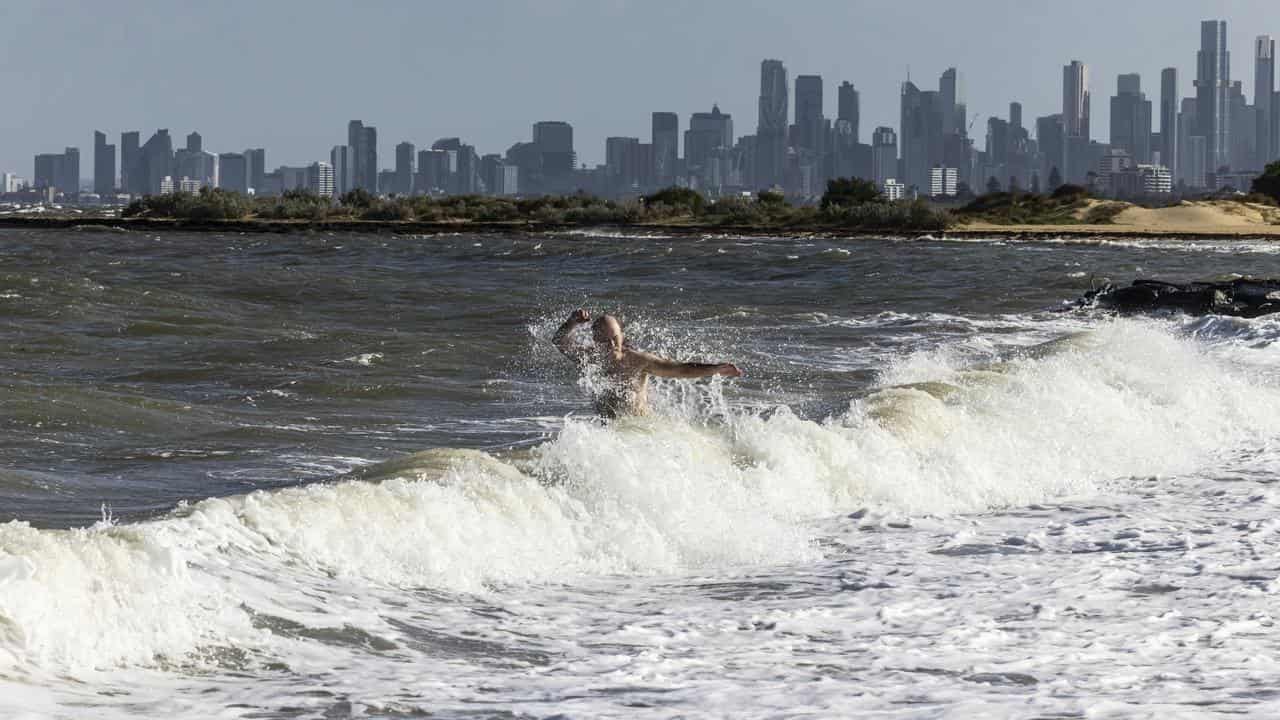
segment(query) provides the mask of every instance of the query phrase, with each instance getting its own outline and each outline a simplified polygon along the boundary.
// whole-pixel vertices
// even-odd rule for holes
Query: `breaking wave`
[[[443,448],[372,466],[333,482],[201,501],[156,520],[120,526],[107,521],[79,530],[41,530],[19,521],[0,526],[0,678],[23,678],[32,673],[79,673],[102,667],[226,663],[226,647],[268,657],[281,638],[259,619],[266,615],[303,621],[326,593],[413,589],[482,594],[513,583],[560,583],[587,576],[666,573],[811,560],[822,553],[813,522],[866,507],[888,516],[982,512],[1105,490],[1125,478],[1191,472],[1272,430],[1280,391],[1274,378],[1253,374],[1214,351],[1214,344],[1257,338],[1250,326],[1119,321],[976,368],[940,349],[908,355],[884,371],[878,389],[826,420],[806,419],[784,406],[749,411],[727,407],[714,382],[682,396],[660,385],[658,416],[607,424],[571,417],[553,437],[531,449],[492,454]]]

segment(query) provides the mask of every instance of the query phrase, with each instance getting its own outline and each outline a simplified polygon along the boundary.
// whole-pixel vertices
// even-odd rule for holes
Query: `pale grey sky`
[[[1026,122],[1061,109],[1061,65],[1078,58],[1090,65],[1094,136],[1106,140],[1109,100],[1118,73],[1141,72],[1144,92],[1158,102],[1160,68],[1178,66],[1183,96],[1191,95],[1200,19],[1227,19],[1234,77],[1252,97],[1252,44],[1257,34],[1280,35],[1278,0],[974,0],[968,3],[933,0],[705,0],[584,0],[416,2],[371,1],[67,2],[0,1],[0,170],[31,177],[33,153],[81,147],[83,177],[92,175],[92,131],[101,128],[117,143],[121,130],[169,128],[177,143],[193,128],[202,133],[206,149],[216,152],[266,146],[268,167],[327,159],[329,147],[345,142],[347,120],[361,119],[378,127],[380,164],[392,166],[394,144],[406,139],[423,148],[441,136],[461,136],[481,153],[500,152],[529,135],[536,119],[572,122],[581,162],[603,162],[605,136],[648,136],[650,111],[677,111],[684,129],[689,113],[709,109],[714,101],[733,116],[737,134],[754,133],[760,59],[783,59],[790,75],[818,73],[825,79],[827,115],[835,115],[835,86],[848,79],[862,92],[862,141],[876,125],[897,125],[899,85],[908,72],[921,87],[935,87],[938,74],[953,64],[965,74],[969,111],[979,116],[973,131],[981,148],[987,115],[1006,116],[1010,100],[1022,101]]]

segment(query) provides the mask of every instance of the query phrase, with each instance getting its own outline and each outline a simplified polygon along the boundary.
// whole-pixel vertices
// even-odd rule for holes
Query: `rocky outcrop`
[[[1149,312],[1159,310],[1174,310],[1196,315],[1214,314],[1244,317],[1253,317],[1280,312],[1280,279],[1241,277],[1227,280],[1194,282],[1180,284],[1148,279],[1135,280],[1130,286],[1117,286],[1109,283],[1101,288],[1087,293],[1081,301],[1081,305],[1113,310],[1124,313]]]

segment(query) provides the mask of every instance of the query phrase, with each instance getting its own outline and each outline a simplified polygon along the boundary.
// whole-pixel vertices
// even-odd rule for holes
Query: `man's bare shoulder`
[[[631,348],[626,348],[623,352],[622,364],[629,369],[633,371],[644,371],[655,363],[662,362],[662,358],[652,353]]]

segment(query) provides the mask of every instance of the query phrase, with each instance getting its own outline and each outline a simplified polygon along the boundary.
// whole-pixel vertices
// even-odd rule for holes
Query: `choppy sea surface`
[[[1190,718],[1280,716],[1280,318],[1112,317],[1069,304],[1102,278],[1194,279],[1234,272],[1280,276],[1280,244],[1260,241],[1026,241],[677,237],[597,231],[541,235],[224,235],[0,230],[0,716],[8,718],[772,718]],[[635,345],[679,359],[736,362],[745,379],[656,383],[654,416],[604,424],[591,417],[590,387],[548,342],[558,323],[575,308],[620,314]]]

